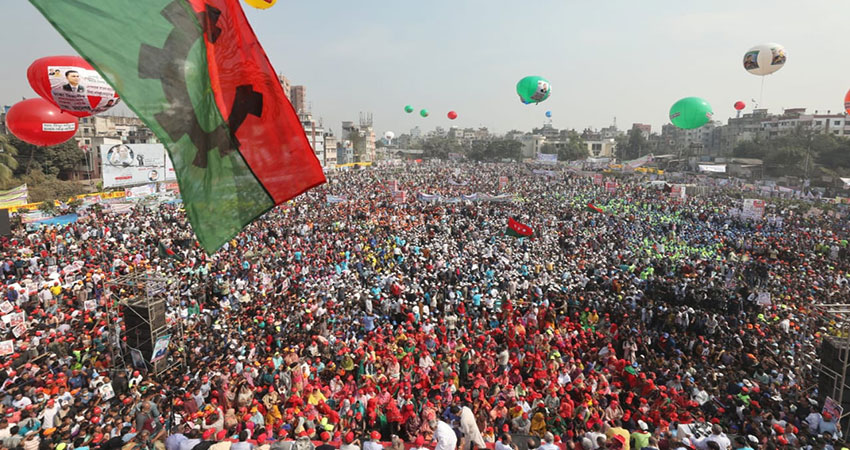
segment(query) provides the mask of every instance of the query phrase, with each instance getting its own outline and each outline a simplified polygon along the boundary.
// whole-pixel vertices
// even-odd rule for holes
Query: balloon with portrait
[[[12,106],[6,114],[6,127],[11,133],[24,142],[39,146],[48,146],[57,145],[72,139],[78,130],[78,121],[77,117],[62,111],[55,105],[41,98],[24,100]]]
[[[41,97],[57,106],[65,112],[78,117],[86,117],[97,114],[103,113],[119,103],[120,99],[115,91],[91,65],[82,58],[77,56],[52,56],[38,59],[31,64],[27,71],[27,77],[30,85]]]
[[[754,75],[761,76],[769,75],[781,69],[785,64],[787,60],[787,52],[782,45],[774,43],[768,43],[757,45],[749,49],[745,54],[743,60],[743,66],[746,71]]]
[[[548,99],[551,93],[551,86],[548,80],[539,76],[526,76],[517,83],[516,90],[521,100],[524,104],[535,103],[539,103]]]

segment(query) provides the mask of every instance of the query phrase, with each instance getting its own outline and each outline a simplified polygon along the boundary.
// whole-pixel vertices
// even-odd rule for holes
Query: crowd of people
[[[520,164],[413,163],[399,167],[373,168],[331,173],[327,184],[267,213],[213,255],[206,255],[196,243],[179,204],[145,205],[123,215],[92,208],[74,224],[28,231],[20,227],[2,241],[2,328],[6,341],[0,374],[0,449],[210,450],[295,449],[518,449],[839,449],[844,436],[817,388],[817,350],[825,337],[837,333],[836,324],[816,309],[819,304],[844,303],[850,293],[846,222],[837,215],[804,215],[792,208],[770,210],[781,221],[747,220],[740,218],[741,193],[729,187],[677,200],[641,179],[624,177],[610,191],[585,174],[557,170],[537,171]],[[133,272],[167,277],[167,321],[181,324],[182,338],[171,340],[168,370],[119,366],[112,343],[121,343],[126,365],[133,364],[121,319],[112,313],[123,292],[110,289],[110,281]],[[509,217],[534,229],[533,237],[514,238],[504,234]],[[472,193],[511,194],[486,201],[469,201]],[[407,192],[403,202],[392,190]]]

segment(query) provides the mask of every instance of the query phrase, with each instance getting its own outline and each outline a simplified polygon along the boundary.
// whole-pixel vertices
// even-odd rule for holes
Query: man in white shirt
[[[512,444],[511,435],[508,433],[503,433],[500,440],[496,441],[494,446],[494,450],[516,450],[516,446]]]
[[[702,439],[693,441],[698,450],[707,450],[708,448],[707,442],[716,442],[721,450],[731,450],[731,440],[724,434],[720,425],[714,424],[712,427],[712,434]]]
[[[554,436],[551,432],[547,432],[544,436],[543,443],[537,450],[560,450],[558,446],[554,444]]]
[[[439,420],[431,420],[430,425],[434,431],[434,438],[437,443],[435,449],[436,450],[455,450],[457,446],[457,436],[451,426],[446,422]]]
[[[46,406],[43,410],[40,416],[44,429],[53,428],[55,427],[55,418],[59,410],[59,407],[53,399],[49,399]]]

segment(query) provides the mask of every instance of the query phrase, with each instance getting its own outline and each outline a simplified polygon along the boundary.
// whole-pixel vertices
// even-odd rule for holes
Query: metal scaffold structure
[[[123,370],[130,366],[139,369],[145,369],[156,376],[179,366],[185,369],[183,329],[180,320],[169,323],[166,317],[167,302],[170,283],[168,279],[155,273],[147,272],[139,272],[120,276],[106,283],[105,292],[109,322],[109,340],[113,371]]]

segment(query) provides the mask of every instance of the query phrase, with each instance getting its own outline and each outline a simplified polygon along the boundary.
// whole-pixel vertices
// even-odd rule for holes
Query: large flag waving
[[[285,96],[272,67],[246,19],[237,0],[30,0],[74,48],[97,69],[128,105],[151,129],[166,146],[174,164],[186,210],[199,242],[210,253],[234,236],[247,224],[271,208],[325,181],[321,168],[311,148],[298,118]]]
[[[513,219],[514,218],[509,218],[507,227],[505,231],[505,235],[516,237],[531,237],[534,233],[532,228]]]

